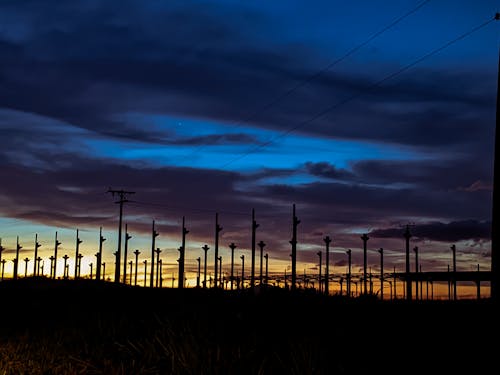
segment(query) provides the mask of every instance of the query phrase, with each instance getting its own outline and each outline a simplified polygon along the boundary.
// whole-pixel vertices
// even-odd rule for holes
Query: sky
[[[225,273],[229,266],[229,243],[235,242],[238,268],[242,253],[250,266],[252,208],[258,221],[257,241],[265,241],[271,273],[282,273],[290,267],[293,204],[299,219],[297,269],[312,275],[318,273],[318,251],[325,251],[324,236],[332,237],[330,273],[346,273],[347,249],[352,249],[354,272],[362,268],[362,233],[368,233],[368,263],[373,272],[379,272],[379,248],[384,248],[386,269],[404,270],[404,226],[411,225],[411,248],[418,247],[422,271],[444,271],[451,262],[450,246],[456,244],[458,270],[490,269],[494,136],[500,32],[494,16],[500,9],[497,1],[406,0],[390,1],[132,1],[70,1],[1,0],[0,5],[0,147],[0,227],[6,276],[11,274],[17,236],[22,247],[21,256],[32,268],[35,233],[48,271],[48,257],[53,254],[55,231],[61,243],[59,255],[68,254],[72,270],[77,228],[82,242],[83,274],[95,260],[101,226],[105,237],[104,255],[110,275],[117,244],[119,207],[108,189],[133,191],[122,211],[130,235],[129,250],[140,249],[140,263],[151,255],[151,227],[154,219],[166,277],[176,277],[183,215],[189,232],[186,241],[186,267],[191,287],[203,244],[209,245],[212,264],[216,212],[222,229],[219,242]]]

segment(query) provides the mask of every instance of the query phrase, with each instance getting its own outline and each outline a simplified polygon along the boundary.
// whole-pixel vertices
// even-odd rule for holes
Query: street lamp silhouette
[[[36,233],[35,235],[34,254],[34,259],[33,276],[37,276],[37,270],[38,254],[38,250],[41,246],[41,245],[38,241],[38,237]]]
[[[63,277],[64,279],[68,278],[67,271],[67,261],[69,257],[66,253],[63,257],[64,261],[64,268]]]
[[[25,274],[24,276],[26,279],[27,275],[28,265],[29,259],[27,256],[24,260],[25,264]]]

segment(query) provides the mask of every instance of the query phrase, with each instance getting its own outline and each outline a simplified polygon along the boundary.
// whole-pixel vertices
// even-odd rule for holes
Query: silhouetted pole
[[[150,283],[150,287],[153,288],[154,286],[154,268],[155,248],[155,241],[156,237],[160,234],[155,230],[155,222],[153,219],[152,228],[152,239],[151,258],[151,266]]]
[[[448,283],[448,300],[451,300],[451,288],[450,271],[450,266],[448,263],[447,267]]]
[[[56,230],[55,237],[55,244],[54,253],[53,272],[53,278],[56,278],[57,256],[58,248],[61,244],[60,240],[59,242],[58,239],[58,234]]]
[[[79,232],[78,228],[76,232],[75,249],[75,265],[74,278],[77,279],[79,275],[78,269],[79,267],[79,261],[80,257],[79,248],[80,244],[83,242],[79,237]]]
[[[406,246],[405,274],[406,288],[406,297],[408,300],[412,300],[412,283],[410,279],[410,258],[409,241],[411,237],[410,231],[409,229],[409,225],[407,225],[404,234]]]
[[[156,260],[156,281],[155,286],[158,287],[159,285],[159,272],[160,262],[159,264],[160,257],[160,253],[163,252],[159,249],[161,248],[156,248],[155,252],[156,254],[157,259]]]
[[[295,204],[293,204],[293,209],[292,222],[293,226],[292,235],[292,239],[290,242],[292,246],[292,251],[291,255],[292,261],[292,271],[291,290],[294,291],[296,290],[296,270],[297,248],[297,227],[300,222],[297,217],[296,215],[296,211]]]
[[[363,289],[364,289],[363,293],[366,294],[367,292],[367,241],[369,240],[369,236],[366,233],[361,236],[361,238],[363,242]]]
[[[381,248],[377,251],[380,253],[380,282],[381,288],[380,286],[381,296],[381,300],[385,299],[384,298],[384,284],[383,286],[384,280],[384,267],[383,260],[384,262],[383,255],[383,248]],[[392,294],[392,289],[391,292]]]
[[[262,284],[263,280],[263,250],[265,246],[265,243],[261,240],[258,244],[258,245],[260,249],[260,270],[259,283]]]
[[[215,220],[215,234],[214,255],[214,287],[217,288],[218,286],[218,262],[219,258],[218,253],[219,233],[221,232],[223,228],[219,225],[218,220],[218,213],[216,213]]]
[[[99,249],[97,254],[96,255],[96,280],[101,280],[101,268],[102,258],[103,248],[103,244],[106,240],[107,239],[102,236],[102,227],[100,227],[99,242]]]
[[[160,259],[158,260],[159,268],[159,287],[162,288],[163,281],[162,272],[163,274],[162,269],[162,259]]]
[[[118,239],[118,245],[117,250],[115,254],[116,257],[115,262],[116,265],[115,270],[115,282],[118,283],[120,282],[120,276],[121,254],[122,227],[123,204],[129,201],[125,197],[126,195],[135,194],[135,192],[120,190],[114,190],[110,188],[107,192],[112,194],[112,196],[118,195],[119,200],[114,203],[119,204],[119,216]]]
[[[419,287],[418,274],[419,270],[418,255],[418,248],[416,245],[413,250],[414,250],[415,254],[415,273],[416,277],[415,284],[415,299],[418,300],[419,298]],[[420,296],[420,300],[422,298],[421,294]]]
[[[128,262],[129,266],[129,285],[132,285],[132,271],[133,261],[130,261]]]
[[[38,250],[41,246],[42,245],[38,242],[37,235],[38,234],[35,234],[34,253],[34,259],[33,276],[37,276],[37,268],[38,254]]]
[[[128,232],[128,227],[126,223],[125,225],[125,238],[124,251],[123,262],[124,266],[123,269],[123,283],[126,284],[127,264],[128,242],[132,237]],[[117,267],[119,267],[119,263],[117,263]],[[118,255],[117,260],[119,260],[119,256]]]
[[[52,254],[49,258],[50,262],[50,276],[48,277],[53,278],[53,269],[54,257]]]
[[[6,260],[2,259],[2,254],[5,249],[2,245],[2,240],[0,237],[0,263],[2,263],[2,275],[1,279],[3,282],[3,273],[5,261]]]
[[[347,284],[347,292],[349,297],[351,297],[351,275],[352,277],[351,271],[351,267],[352,265],[351,260],[352,260],[351,256],[352,250],[350,249],[349,248],[346,252],[348,256],[348,265]]]
[[[27,256],[24,260],[25,264],[25,273],[24,277],[26,278],[27,276],[27,272],[29,259]]]
[[[102,280],[106,281],[106,263],[104,262],[102,262],[103,271],[102,274]]]
[[[222,256],[220,256],[218,257],[219,269],[219,283],[221,283],[222,279]],[[215,281],[215,282],[217,286],[217,281]],[[223,284],[222,287],[223,289]]]
[[[204,275],[203,288],[206,288],[207,276],[207,253],[209,249],[209,247],[205,244],[202,248],[204,251]]]
[[[397,298],[397,281],[396,268],[394,265],[393,270],[393,276],[394,292],[394,298]]]
[[[268,259],[269,257],[267,253],[264,255],[265,261],[265,283],[267,284],[269,283],[268,270]]]
[[[182,242],[181,246],[179,250],[180,251],[179,266],[179,271],[178,288],[181,289],[184,287],[184,274],[185,254],[185,250],[186,236],[189,232],[190,231],[186,229],[185,224],[185,218],[183,215],[182,222]]]
[[[143,262],[145,267],[144,270],[144,287],[146,287],[147,283],[147,262],[148,264],[147,260],[144,260]]]
[[[500,251],[499,245],[500,241],[500,192],[497,180],[500,175],[500,136],[498,133],[500,130],[500,53],[499,55],[497,82],[496,120],[495,133],[495,145],[494,158],[493,185],[492,212],[491,253],[491,284],[490,288],[493,301],[498,303],[500,294],[500,259],[499,255]],[[496,21],[500,19],[500,13],[496,13],[495,17]]]
[[[93,275],[93,264],[91,263],[89,264],[90,270],[90,278],[92,281]]]
[[[237,246],[233,243],[229,244],[229,246],[231,250],[231,261],[230,280],[230,287],[232,291],[233,289],[234,269],[234,251]]]
[[[40,267],[42,258],[39,256],[38,255],[36,262],[37,260],[37,265],[36,276],[39,276],[40,274]]]
[[[22,247],[19,243],[19,236],[17,236],[16,243],[16,255],[13,261],[14,265],[13,270],[13,278],[15,281],[18,277],[18,273],[19,255],[20,249],[22,249]]]
[[[259,226],[256,221],[255,218],[255,211],[256,210],[252,209],[252,223],[251,254],[251,287],[252,289],[255,285],[255,252],[256,230]]]
[[[318,251],[317,254],[319,258],[319,266],[318,283],[318,290],[321,294],[322,290],[322,281],[321,283],[322,275],[322,252],[320,251]]]
[[[137,286],[137,282],[138,266],[138,257],[140,253],[140,252],[137,248],[134,252],[135,258],[135,272],[134,281],[134,285]]]
[[[479,277],[480,267],[478,263],[477,266],[478,278],[476,284],[477,291],[476,289],[477,299],[479,300],[481,298],[480,281]]]
[[[245,281],[244,277],[245,263],[245,257],[246,256],[242,255],[240,257],[242,261],[242,265],[241,282],[241,288],[244,289],[244,279]]]
[[[201,272],[201,257],[199,257],[195,260],[197,260],[198,269],[197,274],[196,287],[199,288],[200,288]]]
[[[76,259],[77,265],[77,273],[78,279],[81,275],[81,261],[83,257],[83,256],[80,252],[78,255],[77,261]]]
[[[329,262],[330,264],[329,255],[329,247],[332,240],[329,236],[325,236],[323,240],[324,241],[326,246],[325,273],[325,288],[324,290],[326,295],[329,295]]]
[[[451,246],[452,253],[452,257],[453,273],[453,299],[455,300],[457,299],[456,282],[456,246],[454,245]]]
[[[66,279],[67,279],[69,275],[67,275],[67,261],[69,257],[66,253],[63,257],[64,261],[64,267],[63,278]]]

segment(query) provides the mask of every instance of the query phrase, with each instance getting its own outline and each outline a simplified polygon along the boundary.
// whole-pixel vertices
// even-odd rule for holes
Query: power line
[[[405,13],[397,18],[389,24],[373,34],[363,42],[355,46],[346,52],[345,54],[331,62],[316,72],[307,76],[263,106],[263,107],[256,110],[242,120],[234,124],[236,126],[240,126],[244,123],[248,122],[253,119],[259,114],[266,111],[296,91],[319,77],[346,59],[378,37],[395,26],[403,20],[416,12],[432,0],[424,0],[415,7]],[[197,153],[208,145],[206,144],[202,144],[184,157],[187,158]],[[219,134],[214,139],[219,140],[224,136]]]
[[[232,159],[221,166],[221,169],[265,147],[279,139],[284,137],[296,130],[322,117],[333,110],[353,100],[361,97],[367,92],[372,90],[383,84],[385,82],[397,76],[430,57],[440,52],[455,43],[463,39],[486,26],[492,22],[499,19],[495,16],[453,39],[439,47],[424,55],[394,72],[387,75],[381,79],[373,83],[366,88],[366,92],[362,91],[352,95],[341,101],[336,103],[317,113],[317,114],[293,127],[289,128],[268,140],[256,146],[247,152],[240,155]]]

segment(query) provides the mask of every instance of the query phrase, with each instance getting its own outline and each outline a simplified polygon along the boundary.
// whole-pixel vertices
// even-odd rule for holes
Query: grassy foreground
[[[151,289],[82,280],[23,279],[0,283],[0,374],[288,374],[435,373],[450,373],[456,371],[480,374],[500,368],[499,356],[495,348],[500,337],[494,319],[499,320],[498,308],[488,300],[447,302],[441,301],[415,303],[379,301],[369,298],[349,300],[306,293],[291,294],[281,290],[262,290],[258,292],[233,293],[210,290]]]

